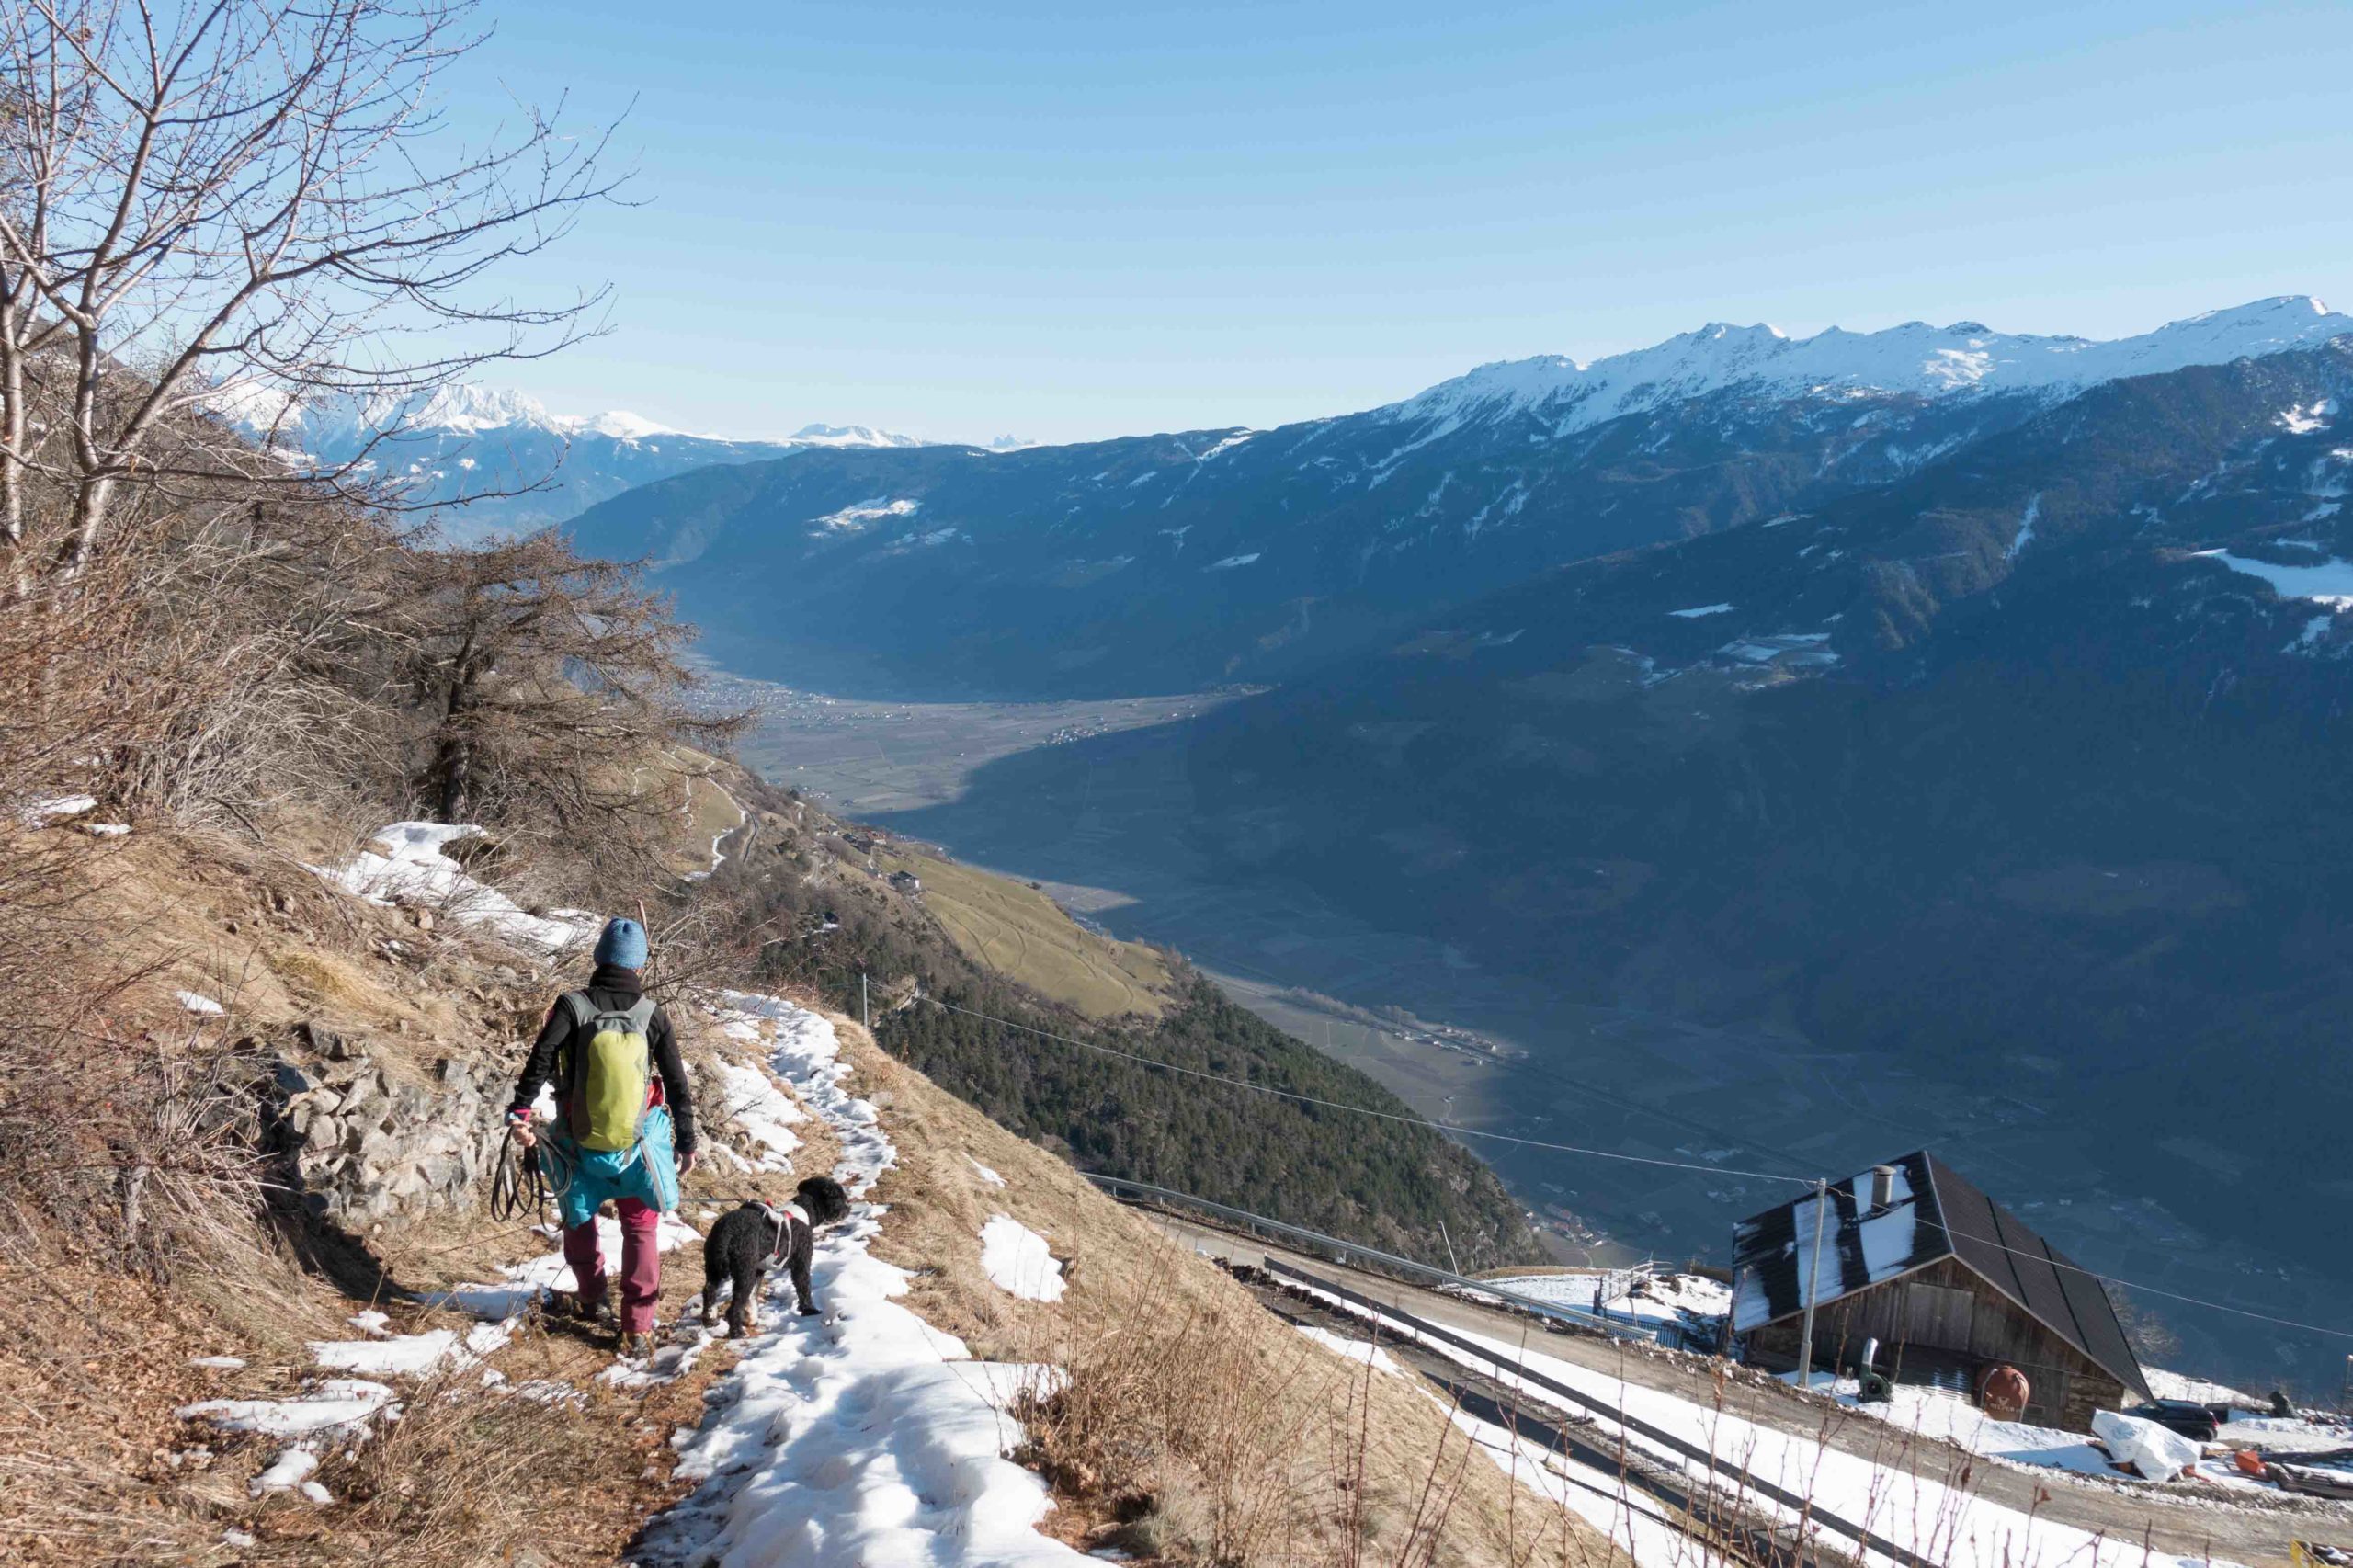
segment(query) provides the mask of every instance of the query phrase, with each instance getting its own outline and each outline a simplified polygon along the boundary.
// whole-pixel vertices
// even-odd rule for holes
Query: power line
[[[928,997],[942,1008],[1040,1038],[1194,1078],[1221,1083],[1286,1100],[1395,1122],[1431,1127],[1461,1136],[1481,1138],[1532,1148],[1662,1167],[1813,1186],[1813,1179],[1624,1153],[1521,1137],[1434,1120],[1418,1115],[1393,1113],[1285,1090],[1061,1035]]]
[[[1046,1040],[1189,1077],[1214,1082],[1293,1102],[1391,1121],[1432,1127],[1459,1136],[1483,1138],[1526,1147],[1653,1166],[1814,1186],[1815,1179],[1655,1158],[1519,1137],[1321,1098],[1202,1070],[1063,1035],[934,998],[926,998],[943,1009]],[[2217,1302],[2099,1273],[2041,1254],[2027,1252],[1989,1238],[1975,1236],[1943,1226],[1948,1234],[1976,1242],[2016,1256],[2030,1258],[2127,1290],[2305,1332],[2353,1341],[2353,1333]],[[1831,1182],[1838,1187],[1847,1177]]]

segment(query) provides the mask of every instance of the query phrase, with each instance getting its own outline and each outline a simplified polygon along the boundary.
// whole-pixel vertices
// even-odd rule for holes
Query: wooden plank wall
[[[2011,1364],[2026,1374],[2031,1392],[2025,1417],[2033,1424],[2087,1432],[2094,1409],[2120,1407],[2122,1384],[1957,1261],[1949,1258],[1904,1278],[1855,1293],[1818,1309],[1815,1331],[1816,1358],[1852,1366],[1869,1337],[1881,1341],[1881,1367],[1909,1366],[1906,1381],[1925,1381],[1924,1368],[1959,1363],[1970,1369],[1972,1390],[1979,1370],[1995,1364]],[[1801,1330],[1800,1320],[1791,1317],[1753,1332],[1745,1340],[1745,1357],[1771,1366],[1795,1367]]]

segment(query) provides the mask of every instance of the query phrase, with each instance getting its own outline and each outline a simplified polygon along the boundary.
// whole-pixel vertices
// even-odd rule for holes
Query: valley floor
[[[1082,744],[1016,750],[998,762],[894,748],[895,766],[926,769],[928,803],[875,820],[1009,877],[1037,880],[1062,904],[1121,938],[1169,944],[1220,977],[1235,999],[1376,1078],[1433,1120],[1690,1164],[1841,1176],[1915,1147],[1964,1149],[1980,1180],[2092,1267],[2169,1293],[2314,1322],[2330,1322],[2343,1290],[2325,1261],[2259,1251],[2189,1225],[2166,1208],[2134,1141],[2052,1138],[2028,1083],[2012,1093],[1929,1079],[1866,1056],[1823,1053],[1784,1029],[1701,1026],[1665,1014],[1562,1001],[1537,977],[1491,971],[1472,954],[1409,931],[1378,926],[1292,881],[1237,879],[1194,846],[1184,723],[1165,723]],[[1571,1159],[1466,1139],[1547,1223],[1547,1240],[1563,1257],[1609,1263],[1647,1256],[1722,1262],[1733,1221],[1779,1199],[1779,1186],[1732,1176]],[[2270,1386],[2279,1377],[2333,1388],[2325,1346],[2277,1356],[2244,1319],[2151,1299],[2140,1301],[2182,1337],[2177,1364]],[[1285,992],[1318,992],[1360,1010],[1399,1006],[1506,1048],[1489,1057],[1298,1006]],[[819,760],[792,777],[829,801],[858,793],[863,763]],[[859,738],[888,735],[847,703],[834,713],[835,756],[856,758]],[[805,738],[788,720],[770,719],[796,746]]]

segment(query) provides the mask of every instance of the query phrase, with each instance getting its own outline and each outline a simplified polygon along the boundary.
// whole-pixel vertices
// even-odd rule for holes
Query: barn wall
[[[1927,1381],[1938,1371],[1965,1370],[1972,1392],[1983,1369],[2000,1363],[2015,1366],[2027,1376],[2031,1392],[2025,1418],[2036,1425],[2088,1432],[2094,1409],[2120,1407],[2123,1385],[1959,1262],[1949,1257],[1920,1270],[1818,1307],[1814,1337],[1817,1364],[1854,1365],[1867,1338],[1881,1341],[1881,1369],[1895,1368],[1905,1382]],[[1759,1328],[1744,1337],[1744,1359],[1780,1370],[1796,1367],[1802,1321],[1794,1315]]]

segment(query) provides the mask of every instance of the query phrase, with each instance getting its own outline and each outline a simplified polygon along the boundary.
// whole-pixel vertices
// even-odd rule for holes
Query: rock
[[[332,1115],[333,1106],[321,1103],[319,1096],[306,1096],[294,1102],[289,1111],[289,1119],[296,1131],[309,1142],[328,1146],[340,1142],[340,1130]]]
[[[308,1093],[322,1086],[320,1080],[313,1077],[298,1065],[280,1058],[273,1064],[272,1073],[274,1085],[282,1096],[290,1098]]]
[[[364,1133],[355,1152],[359,1177],[368,1181],[379,1180],[406,1158],[406,1152],[404,1141],[389,1131],[380,1129]]]
[[[355,1046],[342,1034],[314,1020],[308,1020],[296,1025],[295,1033],[311,1051],[326,1060],[337,1062],[349,1060],[358,1053]]]
[[[334,1057],[335,1064],[322,1071],[321,1076],[324,1082],[337,1086],[354,1083],[372,1070],[372,1059],[364,1052],[353,1051],[347,1047],[346,1054]]]

